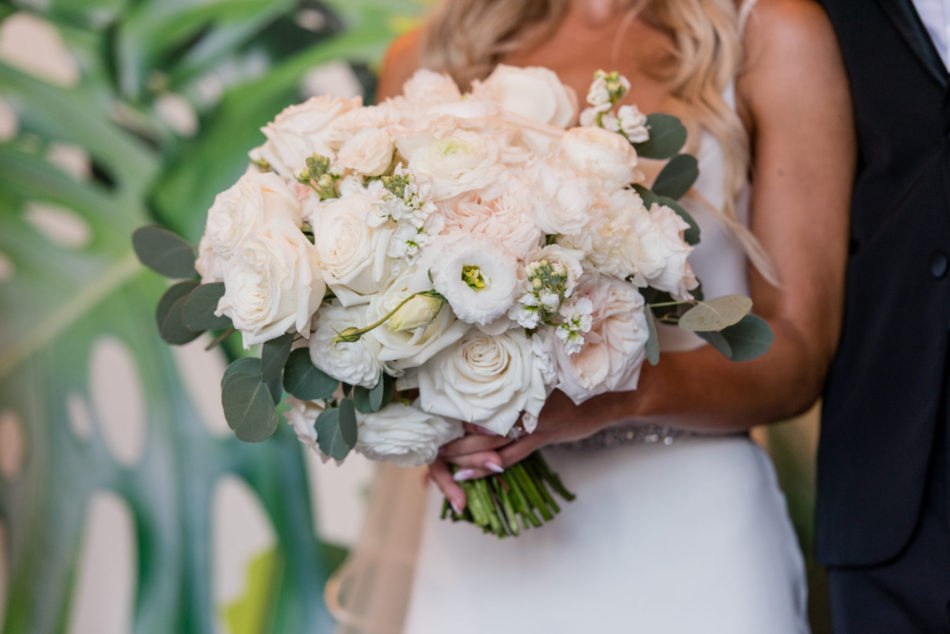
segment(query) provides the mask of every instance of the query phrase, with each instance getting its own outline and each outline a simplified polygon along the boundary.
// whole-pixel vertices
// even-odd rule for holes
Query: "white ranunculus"
[[[577,235],[558,237],[558,244],[585,252],[588,264],[601,273],[620,278],[635,276],[639,284],[642,259],[640,235],[649,224],[649,215],[641,199],[632,189],[621,189],[610,194],[598,192],[594,198],[591,222]]]
[[[407,160],[409,170],[427,183],[432,201],[449,199],[463,193],[484,189],[496,183],[504,175],[505,168],[500,161],[504,145],[503,140],[497,136],[460,129],[456,129],[441,135],[435,135],[425,132],[400,137],[397,141],[398,152]]]
[[[372,331],[353,342],[334,342],[337,335],[350,328],[361,328],[368,325],[366,305],[346,307],[334,300],[320,308],[315,324],[315,331],[311,336],[309,345],[311,361],[316,367],[335,379],[348,384],[371,388],[376,385],[382,366],[378,358],[380,347]]]
[[[456,316],[463,321],[484,326],[506,314],[514,302],[520,287],[518,262],[508,251],[491,240],[480,235],[463,233],[453,235],[439,236],[427,250],[420,264],[428,269],[434,288],[445,297]]]
[[[676,299],[691,299],[689,291],[697,287],[698,282],[688,261],[689,256],[693,249],[683,238],[684,232],[690,226],[670,207],[654,203],[648,213],[649,222],[641,223],[640,244],[640,272],[650,286],[669,293]]]
[[[621,135],[596,127],[577,127],[568,130],[562,137],[560,143],[560,156],[582,176],[599,178],[608,190],[615,190],[642,179],[642,175],[637,169],[637,154],[631,144]]]
[[[420,396],[419,405],[425,411],[479,425],[499,435],[507,434],[523,412],[529,417],[537,417],[548,395],[542,372],[542,365],[534,354],[531,341],[519,327],[498,335],[488,335],[477,329],[472,329],[456,343],[440,352],[418,370]]]
[[[543,234],[541,230],[533,221],[531,216],[536,200],[535,194],[518,178],[507,179],[508,184],[507,191],[501,196],[490,201],[483,201],[474,196],[462,199],[452,204],[441,206],[445,229],[447,233],[458,231],[476,233],[493,239],[501,244],[516,257],[521,258],[530,251],[539,247],[542,242]]]
[[[476,99],[486,99],[499,103],[505,110],[539,123],[565,128],[573,121],[577,113],[577,98],[573,89],[563,84],[552,70],[540,67],[516,67],[502,64],[498,66],[486,80],[476,83],[472,91],[472,96]]]
[[[558,387],[577,404],[604,392],[632,390],[636,388],[649,334],[645,314],[645,302],[638,290],[627,282],[603,276],[591,276],[583,279],[574,294],[575,299],[589,299],[593,307],[590,331],[584,335],[584,346],[575,354],[570,354],[568,345],[548,330],[538,335],[545,336],[557,368]]]
[[[274,219],[286,219],[299,228],[302,222],[300,205],[293,191],[289,189],[283,180],[275,174],[248,170],[232,187],[218,194],[208,212],[204,235],[210,248],[221,258],[229,259],[246,238],[258,231],[267,222]]]
[[[415,72],[403,86],[403,96],[415,106],[427,107],[438,104],[458,102],[462,99],[461,93],[457,85],[449,75],[426,69],[420,69]]]
[[[554,235],[575,235],[581,232],[589,222],[591,202],[594,196],[589,182],[569,170],[559,169],[547,162],[541,161],[529,166],[522,177],[531,195],[528,199],[531,205],[531,216],[534,222],[544,233]]]
[[[380,346],[379,357],[393,373],[400,373],[407,369],[423,364],[439,351],[458,340],[468,330],[469,325],[458,319],[448,307],[442,306],[425,327],[411,330],[398,330],[390,327],[393,319],[372,331]],[[374,296],[369,305],[367,315],[368,323],[373,323],[386,315],[407,297],[415,293],[432,289],[425,269],[414,268],[401,273],[386,290]]]
[[[306,159],[315,154],[330,156],[332,153],[327,141],[327,133],[330,123],[341,114],[362,106],[361,98],[340,98],[329,96],[320,96],[311,98],[300,104],[290,106],[277,115],[274,121],[266,125],[262,131],[269,141],[253,152],[255,156],[267,161],[271,168],[283,177],[292,180],[306,168]]]
[[[389,242],[392,238],[393,228],[390,222],[371,227],[370,219],[374,217],[378,201],[372,196],[361,193],[354,193],[343,197],[328,200],[308,209],[309,219],[314,232],[314,246],[327,284],[345,306],[368,301],[368,296],[384,288],[394,272],[393,263],[387,256]]]
[[[314,248],[297,226],[285,219],[275,219],[263,225],[251,236],[244,240],[223,268],[225,292],[218,305],[216,314],[230,317],[236,329],[242,332],[244,348],[279,336],[291,328],[307,337],[310,320],[322,300],[326,289]]]
[[[358,441],[355,450],[372,460],[390,462],[400,466],[412,467],[430,463],[436,458],[440,446],[463,435],[464,431],[461,422],[443,418],[399,402],[393,402],[379,412],[360,415],[359,421]]]
[[[318,441],[315,425],[316,420],[326,408],[325,402],[321,400],[317,401],[303,401],[291,395],[287,397],[287,404],[291,407],[286,413],[287,422],[292,425],[300,442],[320,455],[322,459],[326,460],[326,456],[319,451]]]
[[[377,128],[365,128],[355,133],[344,142],[340,148],[337,157],[339,166],[366,176],[378,176],[383,174],[391,164],[395,148],[393,140],[387,131]]]

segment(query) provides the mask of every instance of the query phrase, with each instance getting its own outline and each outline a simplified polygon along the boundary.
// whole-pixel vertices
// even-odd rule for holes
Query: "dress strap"
[[[739,9],[738,25],[740,34],[744,33],[745,27],[753,9],[759,0],[743,0],[743,1]]]

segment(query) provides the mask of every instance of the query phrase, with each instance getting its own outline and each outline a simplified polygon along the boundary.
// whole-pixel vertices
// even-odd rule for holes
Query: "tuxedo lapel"
[[[945,66],[914,6],[912,0],[877,0],[887,16],[933,78],[943,87],[947,87],[948,81],[948,74]]]

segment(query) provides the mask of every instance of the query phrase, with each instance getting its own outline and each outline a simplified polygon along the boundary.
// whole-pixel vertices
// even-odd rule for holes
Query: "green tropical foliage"
[[[299,445],[284,425],[272,439],[255,446],[211,434],[189,397],[168,346],[160,340],[151,314],[167,283],[138,264],[129,238],[134,228],[156,222],[196,242],[213,195],[231,184],[245,167],[247,150],[262,141],[257,129],[286,105],[302,100],[301,83],[308,71],[331,60],[350,59],[367,92],[373,89],[368,67],[423,3],[411,0],[313,2],[284,0],[24,0],[0,3],[0,23],[28,11],[54,24],[80,71],[77,84],[63,87],[0,61],[0,97],[15,110],[19,124],[16,136],[0,144],[0,254],[14,273],[0,283],[0,409],[21,421],[27,449],[20,474],[0,479],[0,510],[9,570],[4,634],[66,631],[87,505],[95,491],[110,491],[126,502],[133,516],[138,572],[133,621],[134,632],[212,632],[216,618],[211,585],[211,497],[214,484],[224,475],[238,476],[257,495],[276,534],[278,551],[255,565],[269,581],[253,580],[259,595],[227,610],[227,620],[245,632],[326,632],[332,623],[319,597],[331,566],[339,557],[315,541]],[[141,458],[129,464],[115,456],[100,428],[100,413],[91,407],[89,434],[77,433],[75,403],[94,404],[88,368],[95,344],[105,339],[120,343],[132,358],[139,380],[147,421]],[[29,211],[36,204],[56,207],[58,218],[85,229],[81,243],[62,246],[38,228]],[[64,144],[82,149],[91,162],[91,178],[76,178],[48,158],[52,147]],[[162,113],[170,98],[189,105],[195,115],[193,130],[180,127]]]

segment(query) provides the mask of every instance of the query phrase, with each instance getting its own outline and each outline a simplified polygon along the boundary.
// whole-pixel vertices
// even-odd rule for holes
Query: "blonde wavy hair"
[[[665,108],[683,117],[690,131],[691,140],[699,139],[696,130],[705,129],[720,142],[724,156],[724,207],[715,210],[741,243],[753,264],[768,281],[776,285],[777,277],[769,258],[747,227],[738,220],[735,201],[746,185],[750,167],[750,139],[735,109],[723,97],[725,89],[741,70],[743,56],[738,11],[734,0],[618,0],[628,4],[629,9],[614,48],[614,57],[623,32],[637,16],[668,34],[674,43],[673,65],[662,64],[651,70],[669,86],[671,103]],[[553,34],[567,13],[571,0],[446,0],[434,13],[423,31],[420,56],[420,66],[449,73],[462,87],[487,76],[505,56],[516,51],[528,50]],[[697,145],[691,141],[689,151],[695,151]]]

